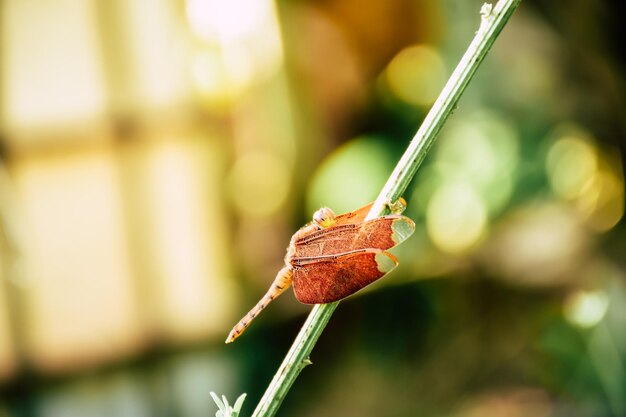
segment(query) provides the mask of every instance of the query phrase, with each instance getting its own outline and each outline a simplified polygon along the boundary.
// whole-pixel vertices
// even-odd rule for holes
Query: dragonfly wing
[[[296,241],[294,258],[336,255],[362,249],[376,249],[387,250],[406,240],[415,231],[415,223],[407,217],[399,215],[388,215],[364,222],[334,226],[313,233]]]
[[[301,265],[294,265],[293,284],[295,296],[302,304],[322,304],[340,300],[356,292],[380,278],[397,266],[398,262],[393,255],[378,249],[366,249],[337,256],[301,261]]]
[[[374,202],[372,202],[351,212],[346,213],[342,214],[336,216],[334,220],[336,225],[347,224],[359,223],[363,221],[369,212]]]
[[[367,215],[373,206],[374,202],[373,202],[359,208],[356,210],[336,216],[335,220],[335,225],[348,224],[359,223],[364,221]],[[389,206],[393,214],[400,214],[403,212],[407,205],[406,201],[402,198],[399,198],[395,203]]]

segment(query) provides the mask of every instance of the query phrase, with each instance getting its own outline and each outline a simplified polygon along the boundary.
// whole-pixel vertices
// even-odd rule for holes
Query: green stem
[[[460,97],[473,75],[521,0],[501,0],[494,6],[485,3],[481,10],[481,24],[473,40],[428,114],[376,200],[367,218],[371,219],[385,214],[387,203],[396,201],[405,191],[445,122],[452,113]],[[290,388],[301,371],[309,362],[308,357],[339,302],[314,306],[301,330],[254,412],[252,417],[269,417],[274,416]]]

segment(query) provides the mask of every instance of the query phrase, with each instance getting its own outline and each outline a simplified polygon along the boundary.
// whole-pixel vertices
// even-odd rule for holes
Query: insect
[[[305,304],[323,304],[340,300],[356,292],[380,278],[397,266],[398,262],[394,256],[386,251],[407,239],[414,232],[415,226],[413,220],[399,214],[406,208],[406,202],[401,198],[393,204],[388,204],[394,214],[388,215],[365,221],[373,202],[354,211],[336,216],[331,209],[324,207],[314,213],[312,222],[299,229],[291,238],[284,261],[285,265],[277,274],[275,279],[268,291],[261,299],[234,327],[226,339],[226,343],[231,343],[249,326],[251,322],[266,306],[283,292],[293,283],[294,292],[297,300]]]

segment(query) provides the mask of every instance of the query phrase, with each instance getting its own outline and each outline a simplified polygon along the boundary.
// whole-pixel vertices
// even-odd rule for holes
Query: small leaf
[[[220,410],[224,410],[225,408],[225,406],[219,398],[214,392],[210,392],[210,394],[214,401],[217,405]],[[219,417],[221,417],[220,415]]]
[[[229,409],[230,407],[230,406],[227,399],[225,395],[222,395],[222,399],[224,403],[225,407],[225,409]]]
[[[240,411],[247,394],[245,393],[244,393],[239,396],[234,405],[233,410],[237,413],[241,412]]]

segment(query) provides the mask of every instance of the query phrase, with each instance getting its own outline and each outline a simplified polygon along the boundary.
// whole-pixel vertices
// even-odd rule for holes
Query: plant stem
[[[481,24],[473,40],[414,137],[386,183],[368,214],[367,219],[372,219],[386,213],[388,203],[396,201],[405,191],[445,122],[452,113],[460,97],[473,75],[521,0],[499,0],[495,7],[485,3],[481,10]],[[287,393],[304,367],[310,363],[308,357],[339,302],[314,306],[301,330],[254,412],[252,417],[269,417],[274,416]]]

